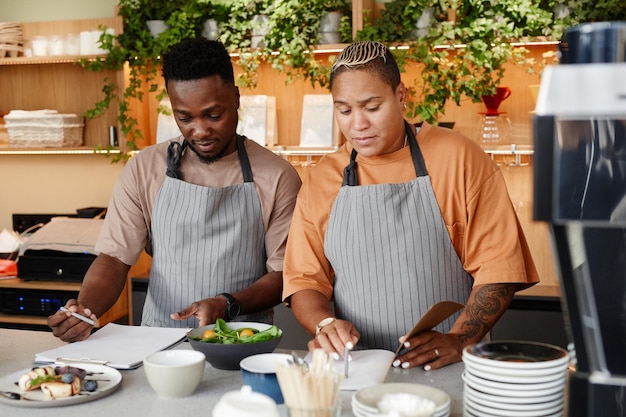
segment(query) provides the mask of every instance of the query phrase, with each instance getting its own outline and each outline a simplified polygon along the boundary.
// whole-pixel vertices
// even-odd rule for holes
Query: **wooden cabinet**
[[[90,56],[46,56],[37,57],[0,58],[0,115],[7,113],[11,110],[29,110],[52,109],[64,113],[74,113],[80,115],[95,105],[103,96],[102,89],[107,79],[116,80],[118,85],[123,88],[123,71],[89,72],[76,63],[77,58],[90,58]],[[68,34],[78,34],[82,31],[97,31],[100,25],[114,29],[118,34],[122,29],[121,17],[110,18],[41,22],[26,22],[22,24],[22,31],[25,39],[31,39],[35,36],[46,36]],[[109,144],[109,126],[118,127],[117,118],[117,104],[112,102],[110,108],[100,117],[85,121],[82,149],[92,151],[97,147],[106,148]],[[4,145],[0,152],[17,151]],[[46,148],[47,153],[54,150],[69,151],[62,148]]]

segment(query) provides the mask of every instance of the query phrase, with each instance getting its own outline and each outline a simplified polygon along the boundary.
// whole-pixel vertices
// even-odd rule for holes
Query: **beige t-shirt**
[[[474,279],[474,285],[490,283],[537,283],[539,278],[520,224],[509,197],[504,179],[499,169],[477,143],[453,131],[424,124],[416,135],[433,188],[435,196],[454,247],[464,268]],[[334,275],[331,266],[325,256],[323,243],[332,206],[341,187],[344,169],[349,162],[352,147],[347,143],[335,153],[325,156],[309,173],[299,195],[292,222],[285,260],[283,299],[302,289],[316,289],[331,299]],[[358,185],[407,182],[415,179],[416,175],[408,145],[400,150],[386,155],[368,158],[357,156]]]
[[[151,220],[154,200],[166,176],[166,162],[167,150],[170,140],[146,148],[133,157],[124,168],[114,188],[102,230],[95,247],[97,251],[117,258],[127,265],[134,265],[144,248],[150,253]],[[298,191],[302,183],[297,172],[289,162],[251,140],[245,139],[245,144],[252,169],[253,179],[258,192],[262,210],[265,238],[268,271],[282,271],[286,240]],[[184,181],[201,186],[220,188],[242,183],[243,177],[237,152],[232,153],[211,164],[202,163],[195,153],[186,148],[179,167]],[[182,142],[182,137],[175,140]]]

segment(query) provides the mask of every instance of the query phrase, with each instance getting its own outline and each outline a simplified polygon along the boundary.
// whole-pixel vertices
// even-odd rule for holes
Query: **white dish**
[[[522,397],[531,398],[541,396],[550,395],[559,392],[563,392],[563,387],[557,387],[549,389],[537,390],[510,390],[488,387],[475,382],[463,374],[463,379],[465,384],[479,391],[490,394],[505,397]]]
[[[489,401],[501,402],[504,401],[508,403],[523,404],[543,402],[547,402],[564,398],[564,392],[557,392],[552,394],[534,397],[516,397],[496,395],[485,393],[473,388],[465,383],[464,392],[469,394],[474,397],[480,398]]]
[[[502,382],[522,384],[532,384],[547,383],[555,381],[562,381],[566,379],[567,370],[563,369],[552,374],[544,375],[532,375],[502,374],[494,373],[490,370],[488,371],[481,367],[481,368],[465,365],[465,371],[481,378],[488,379],[493,381]]]
[[[354,414],[363,417],[370,417],[374,416],[379,417],[381,412],[377,409],[372,410],[368,407],[366,407],[356,401],[352,400],[352,410]],[[450,412],[450,406],[435,410],[433,417],[445,417],[449,416]]]
[[[557,366],[546,368],[534,368],[524,369],[520,368],[516,369],[481,364],[469,362],[465,362],[466,369],[469,368],[495,375],[513,376],[522,377],[529,377],[552,376],[561,375],[565,374],[569,365],[568,361]],[[495,363],[498,361],[492,361]]]
[[[498,400],[487,400],[474,395],[473,393],[468,390],[464,391],[464,400],[466,399],[477,404],[494,409],[502,410],[521,411],[542,411],[546,409],[550,409],[557,406],[564,407],[564,396],[548,402],[541,402],[521,404],[508,402],[504,396]]]
[[[353,414],[357,417],[382,417],[379,411],[374,412],[368,411],[360,407],[358,402],[352,401],[352,410]],[[436,412],[432,417],[450,417],[450,407],[434,411]]]
[[[93,379],[98,381],[98,387],[96,391],[92,392],[87,392],[83,391],[78,395],[53,399],[48,398],[40,389],[26,392],[22,392],[15,383],[24,374],[31,370],[31,368],[26,369],[12,373],[0,378],[0,391],[16,392],[26,399],[14,400],[0,395],[0,402],[11,406],[37,408],[48,407],[55,407],[83,403],[93,401],[111,394],[120,386],[122,379],[121,373],[117,369],[102,365],[84,363],[76,364],[74,363],[70,365],[82,369],[88,372],[86,379]]]
[[[493,415],[507,417],[539,417],[550,416],[563,410],[563,403],[552,407],[547,407],[541,410],[499,410],[493,406],[484,406],[475,402],[468,398],[464,398],[464,406],[475,410],[479,414],[484,416]]]
[[[514,341],[498,341],[492,342],[480,343],[468,346],[463,349],[463,355],[468,357],[468,359],[488,366],[503,367],[513,369],[537,369],[555,366],[569,362],[569,355],[566,350],[557,346],[536,342]]]
[[[450,404],[450,396],[443,391],[436,388],[424,385],[408,383],[385,383],[362,389],[354,393],[353,400],[362,405],[369,407],[368,410],[374,409],[378,412],[377,404],[384,394],[403,392],[417,395],[421,397],[429,399],[434,402],[436,406],[435,411],[436,415],[442,409],[449,408]]]
[[[549,389],[557,387],[564,388],[566,380],[565,376],[562,378],[551,381],[534,383],[524,383],[518,380],[514,382],[505,382],[495,381],[479,374],[478,375],[468,370],[463,373],[468,379],[482,386],[507,390],[536,390]]]

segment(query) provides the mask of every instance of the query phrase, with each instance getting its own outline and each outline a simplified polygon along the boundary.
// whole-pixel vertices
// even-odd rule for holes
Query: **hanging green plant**
[[[526,36],[542,36],[550,34],[550,26],[553,21],[551,13],[539,7],[537,2],[529,0],[508,0],[480,2],[465,0],[395,0],[387,4],[380,17],[357,33],[357,39],[381,40],[390,44],[402,43],[407,49],[392,49],[402,68],[409,62],[421,64],[421,77],[415,80],[413,85],[407,85],[412,99],[408,104],[407,116],[435,124],[443,116],[446,102],[453,101],[458,105],[464,97],[476,103],[480,102],[483,95],[493,94],[504,74],[504,64],[508,62],[527,64],[527,49],[514,46],[510,43]]]

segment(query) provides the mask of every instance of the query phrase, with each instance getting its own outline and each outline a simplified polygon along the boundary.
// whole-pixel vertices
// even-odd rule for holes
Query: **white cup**
[[[49,55],[54,56],[59,56],[65,54],[65,39],[61,36],[56,35],[48,37],[48,51]]]
[[[205,355],[201,352],[193,350],[181,349],[174,349],[172,350],[160,351],[149,355],[144,359],[143,364],[147,379],[150,385],[159,396],[169,398],[181,398],[191,395],[197,387],[202,379],[206,360]]]
[[[91,55],[95,53],[94,50],[95,49],[92,40],[92,36],[90,31],[82,31],[79,35],[79,47],[80,55]]]
[[[36,36],[31,39],[31,47],[33,56],[48,56],[48,39],[43,36]]]
[[[66,37],[66,51],[65,51],[67,55],[79,55],[80,53],[80,42],[79,35],[75,34],[68,34]]]

